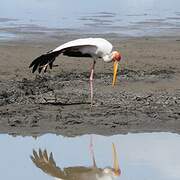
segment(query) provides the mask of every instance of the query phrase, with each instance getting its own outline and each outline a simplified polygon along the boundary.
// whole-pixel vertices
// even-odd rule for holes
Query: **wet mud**
[[[35,135],[39,135],[48,132],[60,134],[67,136],[71,136],[92,133],[110,135],[118,133],[137,132],[162,131],[172,131],[179,132],[180,124],[180,90],[170,92],[162,91],[135,92],[121,88],[122,84],[142,82],[148,86],[163,80],[168,81],[173,80],[175,72],[172,70],[162,70],[147,72],[136,71],[124,68],[123,75],[121,71],[118,77],[121,77],[120,81],[115,88],[111,88],[111,80],[109,77],[113,75],[109,73],[102,74],[96,73],[94,83],[95,87],[94,98],[94,104],[92,108],[90,107],[89,86],[89,73],[66,73],[55,75],[38,75],[33,79],[12,80],[0,81],[1,90],[0,91],[0,108],[1,124],[0,131],[14,134]]]
[[[163,131],[180,132],[180,63],[179,59],[180,45],[177,37],[171,38],[139,38],[119,39],[115,38],[109,39],[113,44],[115,48],[120,50],[123,55],[123,59],[120,65],[116,87],[112,88],[112,65],[98,61],[95,68],[94,85],[94,96],[93,107],[90,106],[89,77],[89,68],[91,65],[91,59],[86,59],[70,58],[61,56],[57,58],[56,62],[57,66],[53,70],[41,75],[36,74],[32,74],[28,67],[31,61],[40,54],[49,50],[57,46],[57,44],[62,44],[64,40],[58,42],[8,42],[0,44],[1,63],[0,70],[0,132],[15,135],[40,135],[49,132],[59,134],[66,136],[73,136],[91,133],[109,135],[132,132],[142,132]]]

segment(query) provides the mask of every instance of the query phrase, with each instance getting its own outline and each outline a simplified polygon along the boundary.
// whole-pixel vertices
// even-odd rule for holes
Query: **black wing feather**
[[[63,55],[71,57],[92,57],[92,55],[88,53],[83,53],[78,49],[81,49],[79,48],[83,46],[76,46],[77,47],[72,47],[64,50],[63,53]],[[82,47],[87,47],[88,46],[84,46]]]
[[[58,55],[62,53],[63,55],[73,57],[92,57],[92,54],[88,53],[83,53],[80,48],[91,47],[93,46],[91,45],[81,45],[79,46],[75,46],[62,49],[58,51],[52,51],[52,50],[48,52],[47,53],[40,56],[33,60],[29,67],[30,68],[32,68],[32,73],[34,73],[38,68],[38,71],[40,74],[43,69],[45,73],[47,69],[48,64],[51,70],[53,66],[53,63]],[[97,48],[98,47],[94,46],[92,47]]]
[[[42,70],[44,65],[50,64],[49,65],[51,69],[53,64],[53,63],[55,59],[60,53],[59,51],[55,52],[52,52],[44,54],[38,57],[34,60],[32,62],[29,67],[29,68],[33,67],[32,72],[34,73],[38,68],[38,70],[40,74]],[[46,70],[48,68],[45,68],[45,72]]]

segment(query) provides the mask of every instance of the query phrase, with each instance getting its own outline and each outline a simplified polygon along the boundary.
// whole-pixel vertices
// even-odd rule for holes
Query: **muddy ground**
[[[94,85],[94,105],[92,109],[90,108],[89,85],[89,71],[91,63],[91,59],[72,58],[60,56],[55,62],[58,66],[53,68],[53,70],[41,75],[36,74],[32,74],[28,67],[31,61],[40,54],[49,50],[66,41],[66,39],[62,39],[54,42],[46,41],[37,42],[33,41],[3,42],[0,45],[0,133],[28,135],[39,135],[50,132],[67,136],[72,136],[90,133],[108,135],[132,132],[142,132],[163,131],[180,132],[180,37],[160,37],[126,38],[110,37],[106,39],[111,41],[115,48],[120,50],[123,56],[118,75],[118,80],[114,89],[111,85],[112,81],[112,64],[107,64],[100,60],[96,65]]]

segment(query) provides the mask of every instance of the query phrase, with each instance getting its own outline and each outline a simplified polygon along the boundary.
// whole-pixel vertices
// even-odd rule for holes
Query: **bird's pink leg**
[[[96,168],[96,166],[97,168],[94,154],[93,145],[92,134],[91,136],[89,148],[90,148],[90,153],[92,157],[93,163],[93,167]]]
[[[90,88],[91,102],[91,108],[93,105],[93,78],[95,65],[96,61],[94,60],[93,59],[92,69],[91,67],[90,81]]]

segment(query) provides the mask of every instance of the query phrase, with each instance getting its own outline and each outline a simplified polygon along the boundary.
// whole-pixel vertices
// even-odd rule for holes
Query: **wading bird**
[[[106,62],[114,62],[113,80],[112,84],[114,87],[117,78],[117,74],[118,64],[121,59],[121,54],[117,51],[113,51],[113,47],[111,43],[108,41],[102,38],[85,38],[83,39],[79,39],[68,42],[59,46],[53,50],[50,51],[40,56],[33,60],[29,67],[32,68],[32,72],[34,73],[37,69],[40,74],[42,70],[43,71],[46,72],[48,66],[49,66],[51,70],[53,66],[53,63],[58,55],[62,54],[66,56],[75,57],[92,57],[93,59],[90,76],[90,85],[91,103],[91,107],[93,103],[93,77],[96,60],[100,58],[104,60]]]
[[[34,149],[33,152],[33,156],[31,156],[31,158],[35,165],[39,168],[44,172],[52,176],[57,180],[112,180],[116,177],[120,176],[121,172],[119,168],[119,166],[116,149],[114,143],[113,145],[113,166],[115,167],[111,168],[103,168],[105,169],[99,168],[96,165],[96,164],[94,156],[94,152],[92,155],[93,155],[93,165],[92,167],[88,167],[80,166],[69,167],[62,169],[57,166],[55,161],[51,152],[49,156],[48,155],[48,154],[46,150],[42,151],[39,148],[39,155]]]

